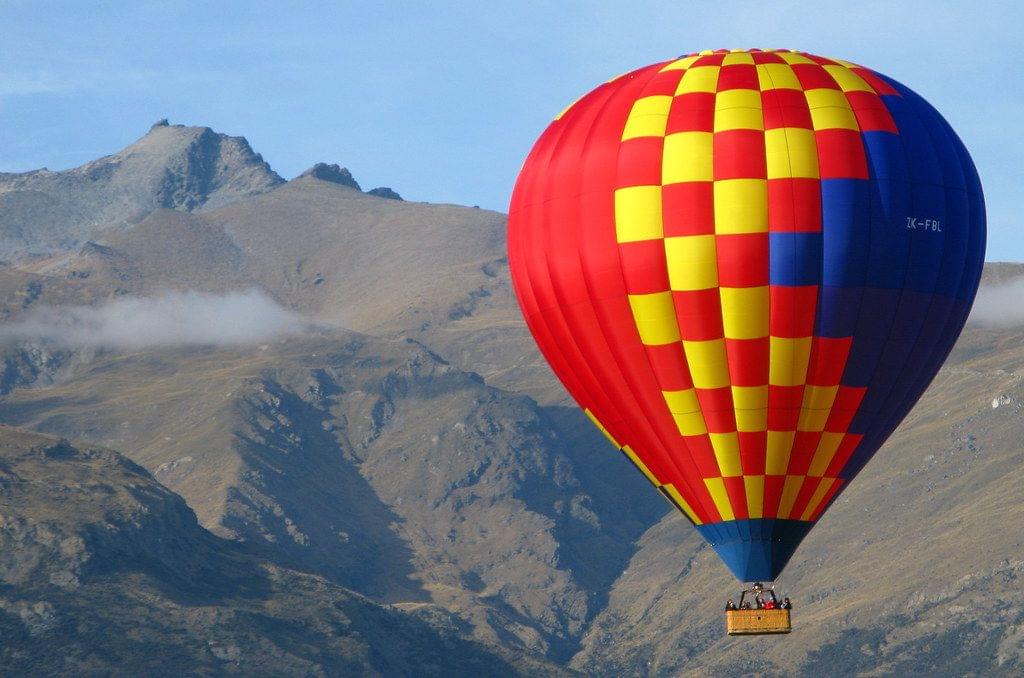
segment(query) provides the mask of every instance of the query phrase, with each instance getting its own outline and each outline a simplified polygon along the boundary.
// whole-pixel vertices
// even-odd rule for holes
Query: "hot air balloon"
[[[708,50],[640,68],[601,85],[561,112],[542,134],[523,165],[511,199],[508,233],[509,262],[516,296],[538,346],[560,380],[597,427],[698,530],[740,582],[774,581],[812,527],[895,429],[934,377],[965,323],[980,280],[985,246],[985,215],[981,185],[969,154],[947,122],[924,99],[897,81],[857,64],[793,50]]]

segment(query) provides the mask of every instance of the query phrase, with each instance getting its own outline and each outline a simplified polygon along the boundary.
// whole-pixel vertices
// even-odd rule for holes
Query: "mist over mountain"
[[[441,675],[678,675],[725,672],[835,674],[856,672],[1013,675],[1024,668],[1024,617],[1007,585],[1023,575],[1024,516],[1018,496],[1024,459],[1024,324],[981,322],[1016,302],[998,289],[1024,277],[1022,265],[989,265],[980,315],[970,323],[948,364],[901,428],[814,530],[779,583],[795,599],[794,634],[778,640],[726,638],[720,608],[737,584],[695,533],[571,404],[534,347],[513,299],[505,255],[505,216],[488,210],[402,201],[392,189],[365,191],[342,165],[321,163],[286,183],[244,141],[205,129],[159,124],[129,148],[73,170],[0,176],[0,333],[5,336],[0,387],[0,513],[0,662],[24,672],[155,672],[170,666],[213,673]]]

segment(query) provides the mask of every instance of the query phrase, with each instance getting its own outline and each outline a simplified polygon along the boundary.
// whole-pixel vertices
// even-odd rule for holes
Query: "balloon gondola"
[[[920,96],[893,79],[848,61],[787,50],[721,50],[696,53],[640,68],[599,86],[560,113],[538,139],[519,173],[509,209],[508,245],[511,279],[526,322],[547,362],[590,419],[705,538],[740,582],[775,581],[811,528],[846,488],[918,400],[949,353],[966,320],[979,283],[985,248],[985,213],[981,186],[969,154],[948,123]]]

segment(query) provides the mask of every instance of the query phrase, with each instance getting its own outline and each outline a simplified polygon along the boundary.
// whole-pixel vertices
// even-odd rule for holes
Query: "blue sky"
[[[475,205],[504,211],[518,168],[538,133],[564,105],[615,74],[686,52],[719,47],[786,47],[853,60],[891,75],[922,94],[946,116],[972,151],[986,189],[990,224],[989,260],[1024,260],[1019,211],[1024,162],[1024,50],[1021,45],[1024,10],[1012,2],[679,3],[519,2],[400,3],[352,2],[38,2],[12,0],[0,2],[0,170],[64,169],[116,150],[139,138],[159,117],[245,137],[287,179],[318,161],[337,162],[349,167],[365,188],[388,184],[409,199]]]

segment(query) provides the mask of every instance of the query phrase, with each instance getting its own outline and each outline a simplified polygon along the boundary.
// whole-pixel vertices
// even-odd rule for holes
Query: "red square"
[[[765,477],[764,500],[764,505],[763,514],[765,518],[772,518],[777,517],[777,512],[784,486],[785,479],[785,475],[768,475]]]
[[[821,433],[816,431],[798,431],[794,435],[794,440],[787,472],[790,475],[806,475],[821,437]]]
[[[712,132],[714,128],[715,100],[715,94],[706,92],[696,92],[679,95],[674,98],[670,107],[666,128],[666,134],[687,131],[701,131]]]
[[[660,72],[653,76],[645,85],[640,96],[643,97],[659,95],[664,95],[673,96],[683,75],[684,71],[676,69]]]
[[[769,284],[769,242],[767,233],[744,233],[715,235],[719,286],[724,287],[754,287]]]
[[[740,386],[762,386],[768,383],[769,373],[769,364],[770,342],[768,337],[752,339],[725,339],[725,344],[731,385]]]
[[[752,53],[752,57],[755,64],[782,63],[782,64],[786,63],[778,54],[771,52],[756,51]]]
[[[648,358],[660,388],[665,391],[675,391],[691,389],[693,385],[681,343],[675,342],[667,344],[645,346]]]
[[[703,290],[691,291],[673,291],[672,295],[681,337],[682,339],[690,341],[704,341],[722,338],[724,334],[722,323],[720,299],[717,287]]]
[[[739,450],[741,466],[744,475],[765,475],[765,461],[767,445],[767,434],[764,430],[755,432],[738,432]]]
[[[665,236],[711,235],[715,233],[713,182],[688,182],[664,185],[662,191],[663,227]]]
[[[858,131],[845,129],[827,129],[815,131],[815,139],[818,152],[820,179],[846,178],[868,179],[868,170],[862,137]]]
[[[661,185],[663,146],[664,137],[639,137],[626,140],[621,143],[618,156],[618,162],[617,183],[618,187],[649,185]]]
[[[619,247],[622,270],[626,285],[627,294],[648,294],[668,290],[670,286],[668,277],[664,244],[661,239],[621,243]]]
[[[697,59],[691,66],[691,68],[702,66],[721,66],[727,53],[723,51],[708,55],[704,55]]]
[[[815,64],[793,64],[792,69],[797,77],[803,89],[807,90],[823,88],[830,89],[841,89],[832,77],[821,65]]]
[[[769,232],[822,232],[822,211],[819,179],[811,178],[783,178],[767,180],[768,224]]]
[[[710,433],[719,433],[734,432],[736,428],[735,418],[730,387],[726,386],[718,389],[695,389],[705,423]]]
[[[759,90],[759,83],[755,65],[749,64],[732,64],[721,67],[719,74],[717,88],[719,92],[732,89],[748,89]]]
[[[771,336],[786,338],[806,337],[812,335],[816,311],[818,286],[791,286],[773,285],[769,287],[770,308],[769,329]]]
[[[749,515],[747,505],[744,478],[741,476],[722,478],[732,507],[735,519],[740,520],[747,519]]]
[[[851,91],[846,94],[857,119],[861,131],[883,131],[897,133],[899,132],[888,110],[878,95],[872,92],[858,91]]]
[[[750,178],[763,179],[767,177],[764,132],[760,130],[737,129],[715,133],[713,139],[713,175],[715,180],[722,180],[742,178]]]
[[[786,127],[809,129],[813,127],[806,98],[802,90],[790,89],[770,89],[761,92],[765,130]]]
[[[806,383],[821,386],[833,386],[839,384],[846,364],[848,355],[853,338],[829,338],[820,336],[814,338],[810,355]]]

